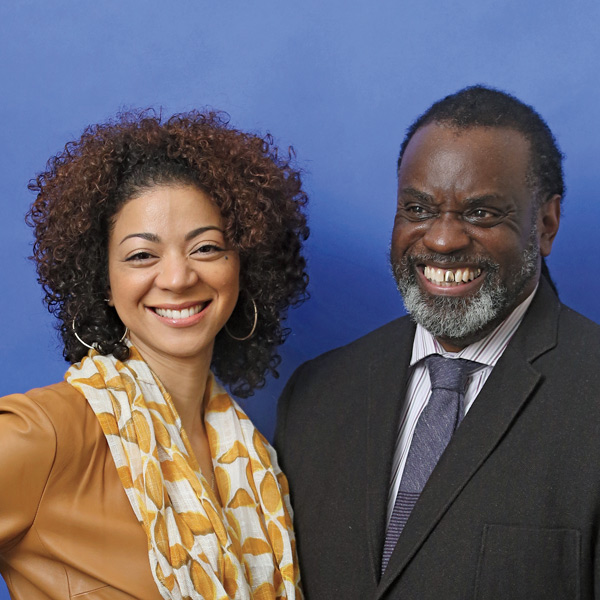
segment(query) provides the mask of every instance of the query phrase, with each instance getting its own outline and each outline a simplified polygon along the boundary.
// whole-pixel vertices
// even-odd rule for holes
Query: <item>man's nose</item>
[[[471,240],[465,228],[465,222],[461,219],[461,215],[449,211],[445,211],[429,221],[429,226],[426,233],[423,238],[423,242],[428,249],[435,252],[446,254],[465,249],[470,244]]]
[[[184,256],[176,256],[163,258],[160,271],[156,279],[156,284],[163,289],[168,289],[174,291],[181,291],[195,284],[199,278],[198,274],[194,268],[194,266],[188,258]]]

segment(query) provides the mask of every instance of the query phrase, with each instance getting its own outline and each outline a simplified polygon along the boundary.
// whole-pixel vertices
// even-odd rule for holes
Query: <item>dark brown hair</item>
[[[288,307],[306,299],[307,278],[300,245],[309,236],[304,213],[307,198],[301,186],[300,172],[292,167],[292,148],[282,158],[269,135],[261,137],[231,128],[224,113],[191,111],[165,120],[158,113],[150,110],[119,114],[114,121],[88,127],[79,140],[67,143],[63,152],[50,159],[46,170],[28,184],[38,195],[26,218],[35,233],[33,256],[48,308],[58,319],[66,361],[77,362],[88,352],[73,334],[72,322],[83,341],[96,343],[100,352],[126,360],[129,348],[120,341],[124,328],[114,309],[105,302],[108,288],[107,246],[113,218],[127,200],[156,185],[193,184],[209,195],[222,213],[227,241],[239,252],[241,267],[241,291],[238,305],[228,323],[229,331],[242,338],[252,327],[251,297],[257,303],[258,321],[254,335],[246,341],[235,341],[222,329],[215,341],[212,366],[214,373],[238,395],[245,397],[264,384],[267,371],[276,376],[280,358],[276,351],[289,332],[280,325]]]

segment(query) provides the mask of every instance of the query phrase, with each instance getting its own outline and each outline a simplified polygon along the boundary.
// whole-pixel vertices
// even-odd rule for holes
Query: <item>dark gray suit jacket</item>
[[[365,600],[376,599],[441,600],[600,599],[600,327],[560,303],[544,279],[522,323],[433,472],[399,540],[383,578],[379,574],[385,527],[391,464],[408,375],[415,326],[406,318],[399,319],[344,347],[305,363],[293,374],[280,400],[276,443],[281,465],[290,480],[302,574],[307,600]]]

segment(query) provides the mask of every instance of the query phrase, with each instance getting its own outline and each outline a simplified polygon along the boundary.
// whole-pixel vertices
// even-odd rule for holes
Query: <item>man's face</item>
[[[476,127],[462,130],[434,123],[417,130],[407,147],[399,171],[398,205],[392,237],[391,260],[394,273],[408,311],[449,350],[457,350],[485,336],[533,291],[539,278],[541,256],[549,254],[559,220],[559,200],[557,196],[538,208],[527,180],[529,144],[522,134],[511,129]]]

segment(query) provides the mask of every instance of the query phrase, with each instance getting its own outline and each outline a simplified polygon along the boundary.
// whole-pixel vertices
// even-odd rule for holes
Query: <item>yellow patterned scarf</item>
[[[135,348],[131,347],[130,359],[122,363],[111,356],[101,356],[94,350],[67,371],[65,379],[85,396],[97,416],[133,510],[148,536],[150,565],[154,579],[164,599],[249,600],[302,599],[286,477],[278,469],[274,451],[239,407],[210,374],[205,395],[205,423],[221,505],[200,470],[171,398]]]

